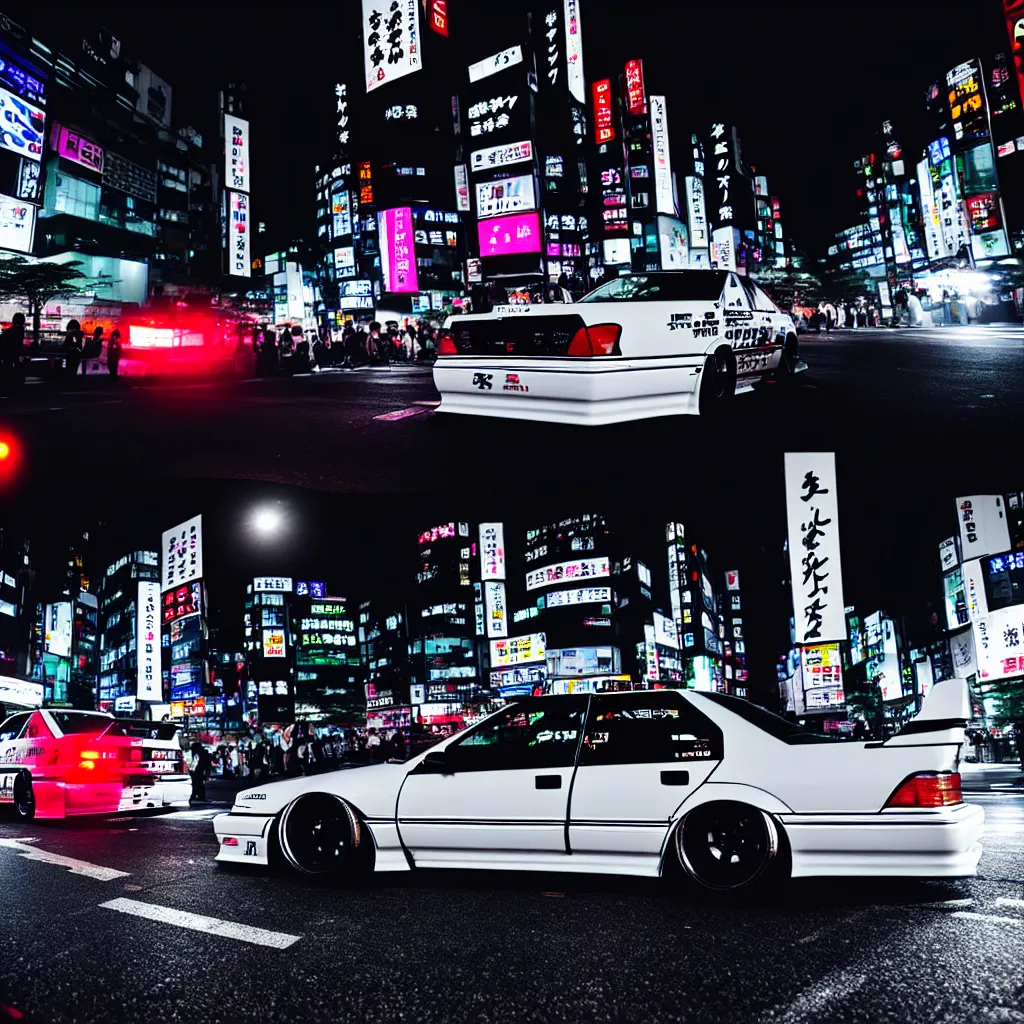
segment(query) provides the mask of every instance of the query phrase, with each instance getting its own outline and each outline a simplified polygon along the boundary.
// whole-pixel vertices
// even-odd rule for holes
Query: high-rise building
[[[296,682],[297,678],[295,624],[299,618],[293,578],[275,577],[255,577],[247,586],[244,615],[244,640],[246,663],[246,715],[262,724],[288,724],[296,720]]]
[[[34,579],[29,541],[0,524],[0,676],[27,678],[31,671],[32,661],[30,655],[35,609],[29,598]]]

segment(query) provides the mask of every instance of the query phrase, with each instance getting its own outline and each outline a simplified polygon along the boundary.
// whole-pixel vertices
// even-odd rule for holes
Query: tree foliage
[[[89,279],[79,268],[83,265],[79,260],[61,263],[37,261],[18,255],[9,255],[0,259],[0,300],[22,300],[26,303],[33,328],[37,333],[40,315],[47,302],[54,298],[80,294]]]

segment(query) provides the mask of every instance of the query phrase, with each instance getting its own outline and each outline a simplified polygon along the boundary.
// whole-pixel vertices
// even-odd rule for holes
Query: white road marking
[[[1024,899],[1020,899],[1004,897],[999,897],[995,900],[997,905],[1015,907],[1024,909]]]
[[[125,898],[119,898],[100,904],[101,907],[163,923],[222,937],[278,949],[286,949],[298,941],[301,936],[271,931],[242,924],[231,922]]]
[[[828,1019],[828,1009],[832,1004],[845,1000],[865,984],[868,976],[850,974],[844,971],[839,971],[800,993],[780,1015],[771,1014],[763,1018],[773,1024],[798,1024],[798,1022]]]
[[[118,878],[128,877],[130,873],[93,864],[43,850],[25,844],[37,842],[37,839],[0,839],[0,847],[13,849],[26,859],[55,865],[67,868],[71,873],[85,876],[98,881],[111,881]]]
[[[166,819],[195,820],[201,820],[208,819],[226,812],[230,808],[224,807],[218,807],[200,810],[182,810],[164,814],[160,817]]]
[[[395,421],[427,413],[431,409],[422,407],[412,407],[385,414],[375,416],[373,420],[380,421]]]
[[[918,906],[927,908],[936,909],[960,907],[972,906],[975,901],[971,898],[955,899],[945,901],[920,904]]]
[[[1017,926],[1024,926],[1024,919],[995,915],[963,911],[956,911],[951,915],[952,917],[996,923],[1005,924],[1011,924]]]

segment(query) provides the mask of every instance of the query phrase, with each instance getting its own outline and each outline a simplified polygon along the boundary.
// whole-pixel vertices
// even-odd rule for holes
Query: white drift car
[[[778,309],[761,289],[746,278],[728,271],[694,270],[623,276],[603,284],[576,303],[496,307],[492,313],[450,316],[439,338],[433,381],[442,398],[438,412],[593,425],[686,413],[712,413],[726,405],[735,394],[769,378],[785,382],[807,367],[799,360],[797,334],[791,317]]]
[[[675,864],[710,889],[741,889],[771,870],[801,876],[883,875],[933,877],[972,876],[980,860],[984,811],[962,802],[957,764],[971,707],[963,681],[937,683],[920,714],[902,733],[883,743],[839,742],[814,736],[740,698],[666,690],[527,698],[515,701],[487,719],[405,763],[387,763],[268,784],[240,793],[231,812],[214,818],[220,862],[264,866],[280,855],[291,867],[311,875],[406,870],[417,867],[576,871],[656,876]]]

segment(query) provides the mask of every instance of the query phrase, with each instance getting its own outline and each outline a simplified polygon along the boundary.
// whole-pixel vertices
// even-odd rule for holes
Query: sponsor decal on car
[[[737,360],[737,374],[754,373],[762,371],[768,367],[771,359],[771,353],[765,353],[741,356]]]
[[[479,372],[473,374],[472,385],[480,390],[491,390],[493,387],[493,375]]]
[[[669,330],[688,329],[692,326],[693,313],[673,313],[667,325]]]
[[[15,777],[12,773],[0,778],[0,801],[13,801],[14,781]]]
[[[267,800],[266,794],[262,793],[243,794],[239,799],[242,800]]]
[[[727,325],[733,322],[749,321],[753,319],[753,313],[750,311],[736,310],[726,310],[724,315]]]
[[[493,315],[500,317],[528,313],[531,307],[528,305],[513,305],[495,305],[492,311]]]
[[[724,338],[734,343],[734,347],[753,347],[770,342],[772,334],[771,328],[764,326],[760,327],[751,327],[726,329]]]
[[[257,852],[257,845],[255,841],[247,841],[246,845],[245,856],[256,856]]]
[[[719,326],[714,312],[704,313],[704,319],[693,326],[693,333],[695,338],[704,338],[717,337],[719,334]]]
[[[529,387],[521,382],[519,374],[514,374],[510,373],[505,375],[505,383],[503,387],[504,391],[527,393],[529,392]]]

